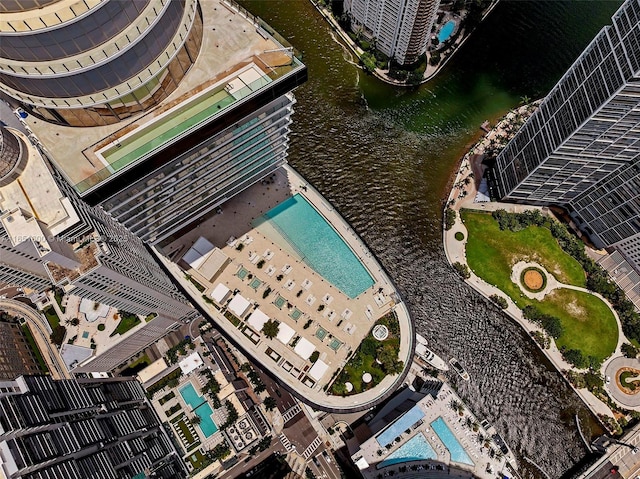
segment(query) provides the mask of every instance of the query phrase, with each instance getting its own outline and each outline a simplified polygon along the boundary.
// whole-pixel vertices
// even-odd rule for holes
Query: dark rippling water
[[[502,1],[436,80],[416,89],[391,88],[364,74],[348,62],[353,59],[334,40],[325,22],[306,0],[242,1],[249,10],[265,19],[302,52],[309,69],[309,82],[295,92],[298,100],[293,127],[289,162],[314,184],[354,226],[391,275],[411,309],[418,331],[428,339],[431,348],[445,358],[456,355],[473,379],[467,383],[450,374],[451,381],[475,412],[491,421],[518,455],[526,477],[538,477],[523,457],[534,459],[554,479],[586,455],[572,417],[579,412],[587,433],[601,433],[578,398],[547,363],[521,329],[457,279],[445,259],[441,244],[441,199],[447,195],[447,183],[461,155],[480,135],[479,125],[486,119],[494,121],[519,103],[522,96],[543,97],[622,2]]]

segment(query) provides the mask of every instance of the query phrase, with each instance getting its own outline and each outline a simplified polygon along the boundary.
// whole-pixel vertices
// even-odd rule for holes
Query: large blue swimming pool
[[[437,459],[437,454],[427,441],[422,433],[418,433],[376,466],[378,469],[395,464],[407,462],[433,459]]]
[[[374,281],[366,269],[350,248],[333,228],[302,195],[297,194],[267,212],[256,223],[267,221],[279,232],[295,251],[302,257],[303,261],[323,277],[351,298],[355,298],[373,285]]]
[[[438,34],[438,39],[440,43],[444,42],[449,39],[453,32],[455,27],[456,22],[454,20],[450,20],[442,26]]]
[[[451,461],[474,466],[474,463],[468,455],[463,447],[459,442],[441,417],[431,423],[433,429],[449,451],[451,456]]]
[[[189,383],[182,387],[179,391],[184,400],[194,411],[200,418],[200,422],[198,425],[203,433],[207,438],[214,434],[218,429],[211,416],[213,411],[206,399],[199,395],[191,383]]]

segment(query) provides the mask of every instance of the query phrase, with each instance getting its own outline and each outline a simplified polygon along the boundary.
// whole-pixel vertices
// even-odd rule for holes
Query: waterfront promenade
[[[466,209],[489,212],[501,209],[513,213],[520,213],[527,210],[542,209],[536,206],[495,202],[475,202],[477,191],[477,184],[482,177],[482,170],[480,166],[482,148],[476,149],[477,144],[464,156],[455,177],[447,202],[450,208],[456,212],[456,222],[450,230],[443,229],[443,244],[446,257],[450,265],[457,262],[467,266],[465,246],[468,237],[468,233],[462,221],[459,213],[461,209]],[[524,318],[522,312],[506,294],[496,287],[486,282],[469,269],[470,277],[465,281],[468,285],[488,299],[495,294],[505,298],[509,306],[503,311],[531,335],[536,331],[542,332],[542,328]],[[609,406],[585,389],[577,389],[567,381],[586,405],[595,415],[614,416]],[[550,347],[545,349],[536,344],[559,372],[576,369],[566,361],[552,340]],[[595,294],[608,304],[617,321],[619,332],[617,345],[614,354],[603,363],[601,370],[604,376],[608,363],[621,355],[620,349],[625,340],[619,318],[609,303],[599,295]],[[455,238],[456,233],[462,233],[465,237],[461,241]],[[635,409],[627,404],[621,404],[613,396],[614,401],[626,408]],[[487,134],[485,138],[495,137],[495,129]],[[593,294],[594,293],[583,288],[571,287],[575,289]],[[468,182],[463,181],[472,173],[473,180]],[[569,287],[558,282],[556,287]],[[547,210],[545,214],[552,215]],[[612,382],[605,387],[611,387]],[[480,139],[479,144],[484,140]]]
[[[453,43],[443,50],[449,50],[444,59],[436,65],[431,65],[427,60],[427,65],[422,79],[418,84],[423,84],[434,78],[446,65],[472,34],[475,29],[475,27],[469,32],[465,26],[456,25],[456,29],[461,28],[463,29],[456,37]],[[331,28],[358,59],[366,52],[357,44],[339,24],[331,13],[329,9],[313,0],[311,2],[317,10],[328,23]],[[396,80],[388,75],[385,70],[377,68],[371,72],[377,78],[388,84],[396,86],[415,86],[415,84]],[[499,0],[494,0],[482,15],[481,22],[492,12],[499,2]],[[458,16],[458,23],[461,21]]]

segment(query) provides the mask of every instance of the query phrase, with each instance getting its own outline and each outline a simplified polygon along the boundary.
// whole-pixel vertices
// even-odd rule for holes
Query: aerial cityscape
[[[469,0],[9,0],[0,2],[0,475],[6,479],[281,478],[506,478],[599,479],[640,477],[640,12],[640,0],[553,1]]]

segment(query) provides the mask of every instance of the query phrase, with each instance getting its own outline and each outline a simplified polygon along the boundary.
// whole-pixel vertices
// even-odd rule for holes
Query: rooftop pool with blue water
[[[178,390],[184,400],[194,411],[200,418],[200,422],[197,426],[201,429],[202,432],[207,438],[214,434],[218,429],[211,416],[214,413],[211,407],[204,397],[199,395],[191,383],[189,383]]]
[[[441,417],[431,423],[433,429],[449,451],[451,456],[451,461],[454,462],[465,464],[473,466],[473,462],[466,452],[464,448],[459,442]]]
[[[351,298],[357,297],[374,284],[374,280],[356,255],[335,230],[315,208],[301,194],[296,194],[270,210],[261,217],[254,221],[254,226],[266,221],[277,230],[289,244],[301,257],[304,262],[319,274]]]
[[[414,461],[420,461],[424,460],[437,459],[437,454],[428,442],[422,433],[418,433],[376,466],[378,469],[392,465],[397,464]]]
[[[454,30],[456,22],[454,20],[450,20],[442,26],[438,34],[438,39],[440,43],[444,42],[448,40],[452,34]]]

